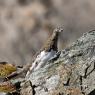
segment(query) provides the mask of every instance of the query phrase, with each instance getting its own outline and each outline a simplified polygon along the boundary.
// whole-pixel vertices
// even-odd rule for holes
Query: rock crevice
[[[31,73],[30,77],[25,80],[29,81],[30,80],[32,84],[31,86],[25,86],[25,88],[23,88],[28,90],[22,90],[24,89],[20,90],[24,92],[20,94],[23,95],[24,95],[23,93],[27,93],[25,94],[27,95],[95,95],[95,31],[91,31],[86,33],[70,46],[67,48],[63,50],[58,52],[55,56],[48,61],[44,67],[39,69],[34,72]]]

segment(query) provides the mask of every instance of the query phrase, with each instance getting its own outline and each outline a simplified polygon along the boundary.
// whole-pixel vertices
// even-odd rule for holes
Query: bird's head
[[[62,31],[63,33],[64,28],[63,30],[63,27],[57,27],[59,28],[55,28],[53,32],[53,35],[51,36],[58,36]]]

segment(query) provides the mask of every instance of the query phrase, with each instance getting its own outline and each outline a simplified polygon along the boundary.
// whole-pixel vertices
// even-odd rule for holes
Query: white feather
[[[40,68],[41,68],[46,65],[46,63],[49,59],[55,55],[56,51],[50,50],[52,51],[48,52],[43,51],[40,53],[32,64],[32,67],[30,67],[30,71],[27,72],[26,76],[28,76],[31,72],[39,69]]]

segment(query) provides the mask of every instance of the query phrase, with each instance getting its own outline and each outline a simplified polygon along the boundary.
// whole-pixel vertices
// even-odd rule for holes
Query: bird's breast
[[[41,58],[41,61],[45,61],[45,62],[49,60],[49,59],[55,55],[56,51],[51,50],[50,52],[44,52],[44,54]]]

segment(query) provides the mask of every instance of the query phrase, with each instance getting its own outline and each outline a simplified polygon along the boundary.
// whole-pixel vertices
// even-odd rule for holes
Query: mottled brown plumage
[[[41,51],[45,50],[47,52],[51,51],[51,49],[52,49],[57,52],[58,51],[57,44],[59,33],[63,31],[63,28],[59,27],[60,28],[57,28],[54,30],[52,35],[48,40],[41,50]]]
[[[45,50],[47,52],[51,50],[52,49],[56,51],[57,53],[58,49],[57,44],[59,33],[63,31],[63,27],[59,27],[55,29],[54,30],[52,34],[48,39],[41,49],[32,57],[32,63],[34,61],[36,57],[40,54],[41,51]],[[31,66],[30,64],[29,67]]]

